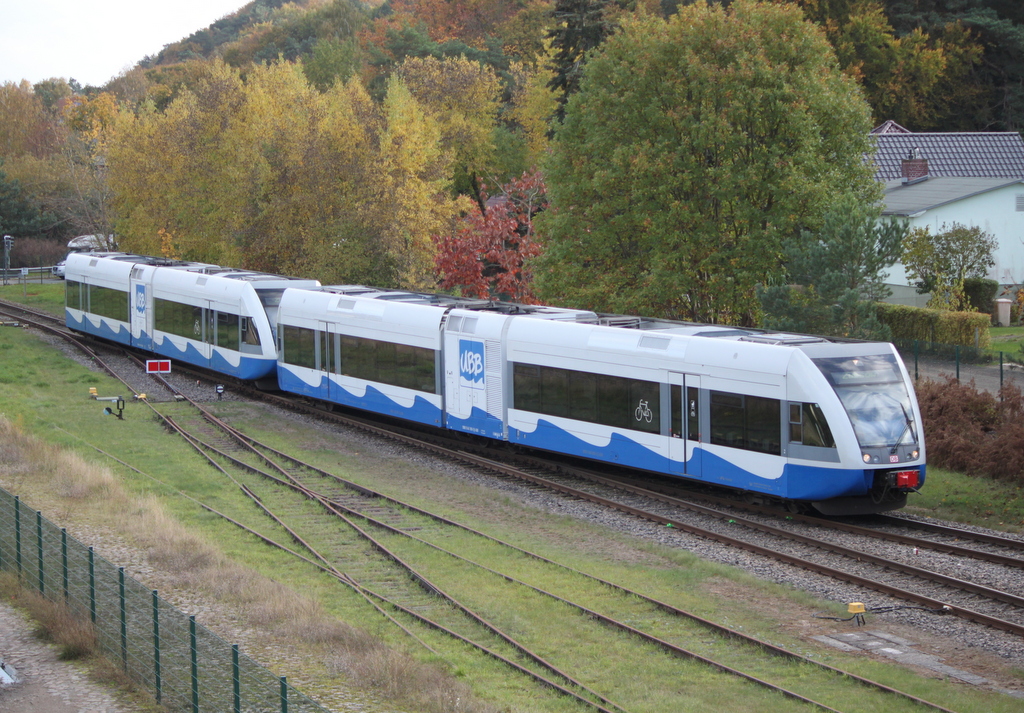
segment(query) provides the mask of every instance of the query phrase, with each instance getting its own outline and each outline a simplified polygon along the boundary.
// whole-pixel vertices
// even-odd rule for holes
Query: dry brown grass
[[[62,602],[54,602],[31,590],[23,587],[15,576],[7,573],[0,575],[0,596],[26,611],[38,625],[37,635],[44,640],[55,643],[59,649],[58,657],[63,660],[72,660],[86,658],[95,654],[97,650],[96,633],[90,622],[77,616]]]
[[[487,713],[495,709],[473,698],[469,688],[436,666],[426,665],[387,647],[380,640],[327,614],[321,604],[228,559],[220,550],[167,514],[155,497],[140,498],[129,495],[108,468],[89,463],[75,453],[49,445],[25,434],[22,429],[0,415],[0,479],[31,485],[32,496],[40,509],[52,509],[68,526],[87,513],[120,538],[145,551],[149,564],[174,579],[176,587],[203,593],[230,607],[247,627],[266,633],[282,646],[304,650],[308,660],[326,660],[328,671],[424,713]],[[84,649],[89,638],[64,617],[59,611],[41,613],[44,629],[67,630],[69,654]]]

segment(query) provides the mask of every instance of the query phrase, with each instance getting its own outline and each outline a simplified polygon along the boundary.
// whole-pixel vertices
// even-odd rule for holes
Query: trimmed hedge
[[[877,303],[877,314],[880,321],[891,329],[893,340],[916,340],[985,349],[990,343],[989,328],[991,324],[991,315],[975,312],[954,312],[883,303]]]

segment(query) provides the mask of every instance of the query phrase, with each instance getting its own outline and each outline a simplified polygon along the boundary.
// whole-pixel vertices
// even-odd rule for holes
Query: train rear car
[[[119,253],[68,256],[66,320],[71,328],[177,360],[250,381],[276,376],[276,337],[273,326],[280,296],[288,286],[319,286],[315,280],[300,280],[201,263]]]

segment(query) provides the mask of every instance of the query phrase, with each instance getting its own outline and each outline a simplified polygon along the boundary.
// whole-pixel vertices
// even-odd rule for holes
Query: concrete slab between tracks
[[[940,657],[915,650],[913,642],[881,631],[865,631],[828,635],[814,636],[813,639],[837,649],[848,652],[862,651],[874,653],[890,658],[903,664],[921,667],[947,677],[973,685],[988,687],[1003,694],[1024,699],[1024,692],[1007,690],[998,687],[984,677],[946,665]]]

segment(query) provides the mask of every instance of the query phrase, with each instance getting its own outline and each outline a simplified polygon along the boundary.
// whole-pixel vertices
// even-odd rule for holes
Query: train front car
[[[805,384],[812,384],[823,406],[828,403],[830,429],[833,434],[840,465],[829,477],[837,481],[824,498],[807,497],[819,512],[831,515],[863,514],[900,508],[906,503],[907,495],[925,484],[926,458],[921,415],[909,374],[892,345],[872,343],[807,344],[799,350],[808,360],[794,359],[790,374],[790,393],[802,391]],[[791,413],[791,428],[790,441],[797,433],[816,441],[814,414],[801,415]],[[806,467],[805,451],[791,443],[790,459],[794,469]],[[810,477],[802,481],[810,484]]]
[[[858,514],[899,508],[924,479],[924,453],[919,414],[907,373],[890,344],[832,341],[815,337],[637,319],[632,322],[602,316],[599,324],[550,325],[517,318],[508,330],[506,346],[511,385],[507,415],[508,439],[512,442],[732,488],[753,500],[811,506],[826,514]]]

